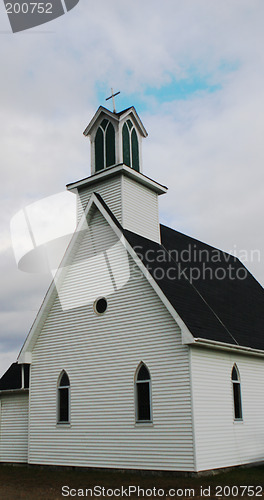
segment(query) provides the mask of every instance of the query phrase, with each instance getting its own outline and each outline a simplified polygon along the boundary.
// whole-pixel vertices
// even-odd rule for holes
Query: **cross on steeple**
[[[114,97],[118,95],[119,93],[120,95],[120,91],[119,91],[114,94],[113,92],[113,88],[111,88],[111,97],[110,95],[107,99],[106,97],[106,101],[110,99],[114,100],[113,101],[113,112],[116,113],[115,102]]]

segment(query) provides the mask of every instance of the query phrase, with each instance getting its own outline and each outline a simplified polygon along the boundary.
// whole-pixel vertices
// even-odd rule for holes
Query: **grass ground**
[[[61,468],[57,469],[21,466],[12,466],[0,465],[0,500],[7,500],[60,500],[64,498],[128,498],[134,499],[170,497],[176,499],[219,499],[264,498],[264,466],[249,468],[236,468],[231,471],[215,475],[199,477],[177,477],[173,474],[157,475],[112,471],[92,471]],[[101,487],[94,490],[93,495],[85,489],[92,490],[95,486]],[[62,492],[62,486],[68,486],[64,490],[64,496]],[[123,491],[119,491],[123,485]],[[130,491],[129,487],[135,488]],[[142,489],[137,491],[137,487]]]

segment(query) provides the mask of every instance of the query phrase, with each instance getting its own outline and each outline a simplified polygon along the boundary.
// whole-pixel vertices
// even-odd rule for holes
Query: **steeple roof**
[[[90,122],[87,126],[83,133],[85,136],[89,136],[91,131],[100,119],[101,119],[102,115],[106,115],[114,120],[118,122],[126,118],[130,115],[132,115],[137,125],[140,132],[143,137],[147,137],[148,134],[141,120],[134,107],[134,106],[125,109],[117,113],[112,112],[103,106],[100,106]]]

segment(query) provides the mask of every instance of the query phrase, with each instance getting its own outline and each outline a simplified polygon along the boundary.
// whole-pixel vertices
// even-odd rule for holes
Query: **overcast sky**
[[[24,273],[17,268],[10,237],[10,220],[18,211],[34,202],[63,191],[66,184],[87,176],[90,172],[89,140],[81,135],[99,105],[112,105],[104,101],[112,87],[122,92],[116,102],[118,111],[131,105],[135,106],[149,134],[143,145],[143,166],[145,174],[170,188],[168,193],[160,198],[160,220],[165,224],[226,251],[235,252],[247,251],[248,257],[246,264],[260,282],[264,285],[264,240],[263,227],[264,171],[263,128],[264,106],[264,32],[263,28],[264,0],[132,0],[97,1],[81,0],[74,9],[60,18],[33,30],[12,34],[3,2],[0,3],[1,68],[0,145],[1,171],[0,248],[0,376],[15,360],[44,296],[51,277]],[[260,259],[250,259],[250,250],[259,250]]]

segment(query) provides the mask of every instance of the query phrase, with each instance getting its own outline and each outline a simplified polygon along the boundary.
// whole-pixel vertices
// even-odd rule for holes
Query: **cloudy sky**
[[[264,125],[264,32],[263,28],[264,0],[132,0],[96,0],[81,0],[74,9],[58,19],[34,29],[12,35],[3,2],[0,3],[1,70],[0,143],[1,173],[0,250],[0,376],[15,359],[40,305],[50,280],[49,276],[22,272],[17,267],[10,236],[10,221],[19,210],[41,199],[64,191],[66,184],[89,175],[89,141],[81,135],[99,105],[111,104],[104,102],[112,87],[122,92],[116,102],[118,111],[131,105],[135,106],[149,134],[143,145],[144,173],[170,188],[168,193],[160,199],[161,222],[226,251],[247,253],[247,265],[259,281],[264,285],[264,237],[262,227],[264,188]]]

